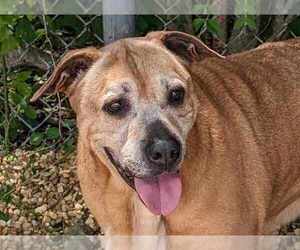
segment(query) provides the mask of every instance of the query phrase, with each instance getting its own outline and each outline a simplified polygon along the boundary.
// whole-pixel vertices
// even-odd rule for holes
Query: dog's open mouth
[[[182,188],[180,175],[178,170],[176,173],[164,173],[157,176],[146,178],[139,178],[132,175],[129,170],[127,170],[121,166],[120,162],[115,158],[109,148],[105,147],[104,149],[107,156],[111,162],[115,167],[121,176],[127,184],[137,192],[141,200],[145,205],[153,214],[160,215],[167,215],[171,213],[177,206],[179,202],[181,195]]]
[[[109,149],[110,148],[104,147],[104,150],[107,156],[111,162],[117,170],[120,175],[123,179],[131,188],[135,189],[134,181],[134,177],[132,175],[129,170],[127,170],[121,166],[120,162],[115,158]]]

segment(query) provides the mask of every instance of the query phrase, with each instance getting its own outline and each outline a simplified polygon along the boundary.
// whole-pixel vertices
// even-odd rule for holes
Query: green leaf
[[[26,105],[26,102],[23,96],[22,96],[17,93],[11,93],[10,96],[11,100],[15,105],[19,105],[24,106]]]
[[[199,32],[204,25],[205,24],[205,20],[202,18],[197,18],[193,20],[193,24],[194,32],[197,33]]]
[[[43,134],[38,132],[34,132],[34,134],[33,132],[30,138],[30,141],[31,145],[36,146],[40,145],[43,139]]]
[[[37,37],[41,37],[45,35],[46,34],[45,29],[37,29],[35,33],[36,33]]]
[[[9,221],[10,218],[9,215],[1,211],[0,212],[0,220],[5,221],[5,222]]]
[[[74,142],[74,138],[72,138],[68,140],[63,144],[63,149],[66,153],[70,153],[74,151],[75,147]]]
[[[64,120],[62,125],[63,125],[64,128],[66,128],[70,129],[75,127],[76,125],[76,123],[74,119],[67,119],[65,120]]]
[[[67,30],[73,33],[74,32],[78,34],[83,30],[84,26],[84,25],[76,16],[72,15],[61,15],[53,21],[51,17],[48,18],[50,18],[49,22],[48,21],[46,22],[50,24],[47,26],[51,29],[51,25],[53,25],[56,27],[52,27],[52,31],[56,30],[60,31],[65,30]],[[49,26],[50,25],[50,28]]]
[[[254,16],[240,16],[237,20],[234,25],[236,29],[241,29],[245,27],[249,27],[251,29],[255,29],[256,27],[256,17]]]
[[[245,27],[244,17],[243,19],[243,17],[239,17],[235,22],[234,25],[235,29],[243,29],[241,28]]]
[[[23,81],[21,82],[28,80],[28,79],[32,73],[31,71],[24,71],[20,72],[17,74],[16,81]]]
[[[136,23],[137,27],[137,31],[142,34],[143,34],[149,30],[149,23],[147,21],[146,17],[142,16],[137,16],[137,21]]]
[[[32,42],[36,37],[36,33],[35,32],[32,23],[26,18],[28,17],[24,17],[24,18],[18,20],[17,24],[15,26],[15,35],[20,38],[21,38],[28,43]]]
[[[10,33],[9,29],[8,29],[7,25],[0,25],[0,42],[4,41],[5,40],[9,37]]]
[[[15,21],[19,18],[18,16],[10,15],[0,15],[0,25],[7,24],[13,25]]]
[[[23,123],[22,123],[16,118],[15,118],[11,120],[9,130],[9,137],[11,142],[15,141],[20,135],[19,130],[24,126]]]
[[[57,139],[60,137],[59,129],[54,127],[50,127],[52,128],[48,128],[46,132],[46,135],[48,139],[54,139],[52,140]]]
[[[23,107],[24,113],[26,117],[32,120],[35,120],[37,118],[37,114],[36,110],[31,106],[30,105]]]
[[[217,35],[220,34],[221,30],[221,27],[219,22],[215,19],[211,19],[207,21],[207,27],[208,31],[212,33],[213,34]]]
[[[256,29],[256,17],[254,16],[247,16],[245,17],[247,26],[252,29]]]
[[[296,20],[289,24],[289,26],[288,26],[290,31],[294,33],[296,36],[300,36],[300,18],[299,16]]]
[[[32,91],[31,87],[27,84],[24,82],[16,82],[15,85],[17,92],[24,97],[27,97],[31,95]]]
[[[12,197],[11,193],[13,189],[13,187],[9,185],[5,185],[1,187],[0,192],[0,201],[7,203],[10,203],[12,199]]]
[[[16,38],[10,35],[11,36],[9,36],[5,39],[0,42],[0,55],[4,55],[12,51],[17,48],[18,48],[19,44]]]
[[[37,16],[35,15],[28,15],[26,16],[27,18],[31,23],[34,19],[36,19]]]

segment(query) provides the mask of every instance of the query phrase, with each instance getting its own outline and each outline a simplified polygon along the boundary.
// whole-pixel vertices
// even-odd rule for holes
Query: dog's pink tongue
[[[154,178],[145,179],[137,178],[134,179],[135,183],[135,188],[141,199],[149,210],[153,213],[158,215],[162,214],[163,215],[167,215],[171,213],[177,206],[179,202],[182,188],[181,181],[179,174],[168,174],[166,173]]]

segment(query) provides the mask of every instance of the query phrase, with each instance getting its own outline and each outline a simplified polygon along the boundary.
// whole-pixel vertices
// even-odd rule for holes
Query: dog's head
[[[148,208],[156,214],[168,214],[176,207],[181,193],[180,164],[184,158],[187,136],[195,121],[197,113],[197,100],[187,68],[191,62],[205,58],[219,55],[209,49],[195,37],[179,32],[154,32],[143,38],[131,38],[118,41],[101,49],[89,48],[71,51],[59,63],[49,80],[35,95],[32,100],[36,100],[46,91],[62,91],[68,95],[71,105],[77,114],[79,133],[89,140],[89,146],[104,164],[109,168],[113,175],[120,177],[130,186],[136,190]]]

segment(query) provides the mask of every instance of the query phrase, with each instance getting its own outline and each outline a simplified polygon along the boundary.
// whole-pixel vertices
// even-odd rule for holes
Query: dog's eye
[[[183,104],[185,95],[185,91],[183,87],[178,87],[174,89],[169,92],[168,97],[168,102],[170,105],[177,106]]]
[[[129,109],[129,104],[127,100],[125,99],[118,99],[106,104],[103,106],[103,110],[107,113],[111,115],[122,115],[126,113]]]

